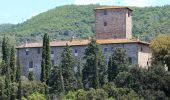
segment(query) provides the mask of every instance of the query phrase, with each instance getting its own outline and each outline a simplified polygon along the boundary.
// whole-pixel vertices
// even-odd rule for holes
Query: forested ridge
[[[66,39],[73,35],[78,38],[85,38],[89,36],[93,36],[95,32],[95,18],[94,9],[98,7],[101,7],[101,5],[79,5],[81,6],[75,5],[67,5],[65,6],[57,7],[46,12],[41,13],[38,15],[33,17],[22,23],[15,25],[4,27],[4,25],[0,25],[0,35],[5,34],[13,36],[15,36],[17,41],[25,41],[26,39],[31,41],[36,40],[40,40],[42,36],[42,34],[47,33],[49,33],[50,37],[54,39]],[[133,8],[133,36],[136,37],[140,36],[143,39],[149,39],[158,35],[159,34],[169,34],[170,32],[170,28],[169,30],[170,24],[170,5],[165,5],[167,6],[155,7],[144,7],[146,8],[131,7],[132,10]]]

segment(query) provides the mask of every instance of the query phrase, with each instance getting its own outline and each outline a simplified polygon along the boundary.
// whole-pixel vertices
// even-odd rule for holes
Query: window
[[[141,51],[143,51],[143,48],[141,46]]]
[[[104,22],[104,26],[107,26],[107,22]]]
[[[78,53],[77,49],[75,49],[75,53]]]
[[[29,64],[29,68],[33,68],[33,61],[30,61]]]
[[[107,48],[104,48],[104,52],[107,52]]]
[[[53,59],[54,55],[54,51],[51,51],[51,56]]]
[[[107,15],[107,10],[104,10],[104,15]]]
[[[26,49],[25,51],[26,55],[29,55],[29,49]]]
[[[38,54],[40,54],[40,48],[38,48],[37,51]]]
[[[131,14],[128,10],[128,16],[129,18]]]
[[[128,57],[129,63],[132,64],[132,57]]]
[[[77,56],[78,56],[78,50],[76,48],[74,51],[74,55]]]

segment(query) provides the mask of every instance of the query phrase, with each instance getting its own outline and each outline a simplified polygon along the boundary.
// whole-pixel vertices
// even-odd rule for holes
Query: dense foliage
[[[49,73],[49,78],[45,77],[45,81],[35,81],[34,78],[33,72],[29,72],[28,79],[21,76],[21,67],[19,61],[15,62],[15,51],[12,46],[4,45],[9,43],[4,41],[9,38],[4,37],[3,45],[10,48],[4,50],[3,55],[5,59],[1,61],[0,68],[0,100],[11,100],[15,99],[22,100],[20,99],[27,100],[46,100],[44,99],[53,100],[57,99],[64,100],[131,100],[168,100],[170,97],[170,72],[165,70],[165,63],[161,63],[167,59],[159,59],[153,60],[152,65],[147,69],[143,69],[136,65],[132,65],[128,62],[128,58],[123,48],[116,48],[114,49],[107,67],[105,59],[100,49],[100,45],[96,43],[95,39],[91,39],[91,41],[85,50],[85,54],[82,65],[82,69],[80,63],[74,63],[73,56],[71,53],[70,46],[66,45],[61,56],[61,61],[59,65],[48,69],[48,70],[44,69],[45,71],[41,73],[46,75],[43,76],[48,76]],[[169,50],[169,42],[163,40],[170,38],[167,36],[163,36],[163,39],[160,37],[153,41],[151,47],[154,55],[158,55],[156,57],[169,56],[169,52],[160,52],[160,47],[164,50]],[[44,63],[45,65],[46,61],[44,58],[48,57],[50,48],[48,45],[49,38],[46,38],[47,42],[45,52],[42,58],[45,62]],[[49,63],[49,58],[47,59],[47,66]],[[46,80],[50,81],[47,85]],[[162,53],[166,53],[166,55],[162,55]],[[7,71],[3,72],[4,68]],[[76,71],[72,69],[77,68]],[[159,45],[160,42],[163,45]],[[154,50],[157,51],[159,52],[154,52]],[[9,53],[10,55],[6,54]],[[163,41],[157,41],[161,40]]]
[[[152,40],[154,41],[152,41],[150,46],[152,51],[153,57],[153,62],[157,62],[158,61],[168,67],[168,71],[170,71],[170,35],[163,35],[158,37],[154,39]]]
[[[95,32],[95,18],[94,9],[98,7],[102,7],[99,5],[69,5],[65,6],[57,7],[46,12],[45,12],[33,17],[22,23],[9,27],[9,25],[6,25],[7,26],[6,30],[3,26],[5,25],[0,26],[0,34],[4,34],[9,35],[16,37],[16,39],[22,42],[23,43],[26,39],[29,40],[41,40],[42,35],[46,32],[49,33],[51,38],[56,39],[64,39],[69,38],[73,35],[78,38],[84,38],[89,36],[93,36]],[[156,36],[159,34],[169,34],[170,32],[170,28],[169,30],[170,24],[170,19],[169,21],[170,15],[170,7],[168,4],[167,6],[155,7],[150,7],[140,8],[132,7],[133,11],[133,34],[135,37],[142,36],[140,37],[146,40],[151,40],[149,39]]]

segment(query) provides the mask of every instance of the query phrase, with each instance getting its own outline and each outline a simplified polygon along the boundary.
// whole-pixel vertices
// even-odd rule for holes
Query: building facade
[[[135,40],[132,40],[132,31],[131,33],[132,27],[132,10],[126,7],[108,7],[106,8],[96,8],[96,40],[99,45],[100,43],[100,47],[104,55],[107,62],[108,62],[109,58],[112,53],[112,50],[115,48],[120,47],[124,48],[131,64],[137,64],[142,67],[148,67],[151,56],[149,45],[149,43]],[[36,79],[38,80],[40,78],[41,68],[41,61],[42,47],[42,43],[30,43],[22,45],[18,47],[17,48],[17,56],[19,60],[22,67],[22,71],[23,75],[27,77],[29,72],[29,71],[33,71]],[[87,46],[90,42],[90,39],[86,40],[80,40],[72,39],[68,41],[54,41],[50,42],[51,50],[51,61],[53,66],[59,64],[60,62],[61,56],[63,49],[66,45],[67,44],[71,47],[72,51],[72,55],[75,59],[78,62],[83,59],[85,50]]]

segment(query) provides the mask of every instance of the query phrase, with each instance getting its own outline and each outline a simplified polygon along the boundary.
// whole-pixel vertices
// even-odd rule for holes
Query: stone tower
[[[97,8],[95,9],[96,23],[96,39],[131,39],[132,37],[132,10],[130,8],[126,7],[105,7],[101,8]]]

